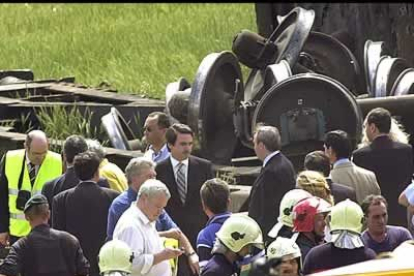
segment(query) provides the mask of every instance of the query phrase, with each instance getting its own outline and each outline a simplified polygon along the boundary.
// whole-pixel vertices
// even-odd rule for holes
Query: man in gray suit
[[[333,167],[330,173],[332,181],[354,188],[355,190],[358,203],[361,204],[365,197],[371,194],[380,195],[381,191],[376,178],[375,174],[371,171],[362,168],[354,164],[350,159],[352,151],[351,142],[346,132],[341,130],[329,131],[325,136],[324,146],[325,148],[325,152],[328,156]]]

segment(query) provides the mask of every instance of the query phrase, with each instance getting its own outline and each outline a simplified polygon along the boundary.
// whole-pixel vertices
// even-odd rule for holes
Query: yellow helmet
[[[216,234],[219,241],[224,244],[227,248],[236,253],[240,251],[245,245],[252,245],[262,249],[264,248],[263,241],[262,232],[259,226],[255,220],[248,216],[244,214],[232,214],[224,223],[220,229]]]
[[[344,201],[340,202],[336,205],[331,208],[330,221],[330,226],[331,232],[338,230],[346,230],[360,235],[362,228],[364,215],[362,210],[360,206],[356,203],[348,199]]]
[[[99,268],[101,273],[114,272],[122,272],[131,273],[132,267],[132,263],[134,256],[132,251],[126,243],[120,240],[111,240],[103,245],[100,250],[99,255]]]

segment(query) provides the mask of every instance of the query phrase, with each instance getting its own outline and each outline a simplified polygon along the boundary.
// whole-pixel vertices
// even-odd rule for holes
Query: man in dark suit
[[[305,156],[304,163],[304,169],[309,170],[317,171],[323,174],[330,188],[332,194],[334,198],[334,203],[336,204],[348,198],[353,201],[357,203],[356,194],[355,189],[346,186],[338,183],[334,183],[329,176],[331,168],[330,167],[330,161],[328,156],[322,151],[314,151],[309,153]]]
[[[252,187],[249,197],[249,203],[248,212],[249,216],[256,220],[261,227],[264,237],[268,238],[268,231],[276,224],[279,213],[279,207],[282,197],[290,190],[295,188],[295,172],[292,163],[280,152],[281,144],[281,138],[278,129],[273,126],[269,126],[259,125],[256,130],[253,141],[254,143],[254,149],[257,156],[263,163],[263,167],[258,177]]]
[[[60,176],[45,183],[42,189],[42,194],[47,198],[51,213],[53,212],[52,205],[54,196],[58,194],[63,191],[67,190],[76,186],[80,181],[76,175],[74,170],[73,163],[74,158],[77,154],[82,153],[88,150],[88,146],[85,139],[81,136],[77,135],[70,135],[65,141],[63,147],[63,158],[66,165],[66,169],[65,173]],[[99,181],[97,182],[99,186],[109,188],[109,184],[107,180],[101,177]]]
[[[77,177],[82,181],[75,187],[67,190],[55,196],[53,200],[53,218],[52,222],[53,228],[66,231],[77,237],[86,256],[90,263],[90,276],[99,276],[99,271],[97,259],[101,246],[105,243],[108,212],[110,206],[112,202],[119,194],[119,193],[111,189],[99,187],[96,182],[99,180],[99,166],[100,160],[96,153],[87,151],[77,155],[74,160],[74,169]]]
[[[353,159],[354,163],[375,173],[384,196],[388,200],[389,208],[389,223],[395,225],[406,226],[406,210],[398,204],[398,198],[400,194],[412,180],[413,168],[413,162],[412,149],[411,145],[398,142],[392,140],[389,135],[391,124],[391,115],[389,111],[383,108],[375,108],[368,113],[364,123],[364,128],[367,136],[371,144],[353,152]]]
[[[200,195],[200,188],[206,180],[213,178],[213,174],[212,165],[210,161],[190,155],[192,150],[193,142],[193,132],[187,125],[181,124],[174,124],[166,131],[166,138],[171,154],[168,158],[158,163],[156,167],[157,179],[166,184],[171,194],[171,198],[165,208],[168,213],[180,228],[187,236],[194,248],[196,248],[196,239],[199,231],[205,226],[207,219],[202,207]],[[189,275],[188,263],[184,257],[180,257],[178,267],[178,275]],[[187,259],[191,262],[191,257]]]

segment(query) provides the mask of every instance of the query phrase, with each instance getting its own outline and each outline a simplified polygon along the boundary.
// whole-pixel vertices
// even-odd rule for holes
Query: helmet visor
[[[109,272],[105,272],[100,275],[104,276],[130,276],[131,274],[127,272],[115,271],[107,271]]]

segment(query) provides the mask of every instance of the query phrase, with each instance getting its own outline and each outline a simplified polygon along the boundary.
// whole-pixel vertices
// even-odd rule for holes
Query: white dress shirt
[[[272,157],[280,153],[280,151],[276,151],[271,153],[267,156],[266,157],[263,162],[263,167],[265,167],[265,166]]]
[[[172,165],[174,173],[175,180],[176,178],[177,180],[178,164],[179,166],[180,161],[177,160],[171,156],[170,157],[170,158]],[[189,160],[188,158],[182,161],[181,162],[182,163],[184,164],[184,174],[186,181],[187,186],[188,184],[188,168]]]
[[[26,163],[28,172],[30,172],[31,167],[30,166],[31,161],[30,160],[26,152]],[[38,170],[39,172],[40,165],[35,165],[35,170],[37,176]]]
[[[150,222],[147,216],[137,207],[136,202],[133,202],[129,208],[123,213],[116,225],[112,239],[121,240],[128,244],[131,249],[134,253],[134,258],[132,268],[132,276],[171,276],[172,272],[168,259],[153,266],[154,254],[161,252],[164,248],[161,240],[155,227],[155,222]]]

